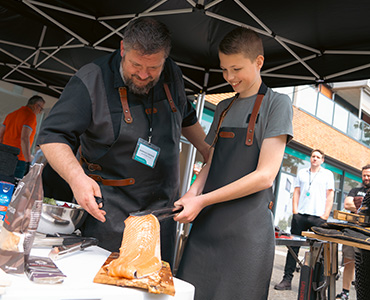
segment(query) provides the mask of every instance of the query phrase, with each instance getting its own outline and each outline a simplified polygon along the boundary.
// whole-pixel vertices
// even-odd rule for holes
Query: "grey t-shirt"
[[[288,135],[287,143],[293,138],[293,131],[292,122],[293,114],[292,103],[289,96],[275,92],[268,88],[261,105],[255,128],[255,137],[260,149],[264,139],[281,135]],[[221,127],[229,127],[244,128],[248,127],[249,116],[252,112],[257,95],[249,97],[236,99],[231,108],[228,112],[221,126]],[[220,115],[229,104],[233,98],[229,98],[222,101],[217,105],[212,125],[206,139],[207,143],[212,144],[216,131],[220,116]]]

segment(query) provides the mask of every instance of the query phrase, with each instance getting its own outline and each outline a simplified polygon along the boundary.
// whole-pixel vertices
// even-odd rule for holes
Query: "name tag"
[[[160,149],[159,147],[141,138],[139,138],[132,158],[136,161],[153,168],[155,167],[158,157],[159,157]]]

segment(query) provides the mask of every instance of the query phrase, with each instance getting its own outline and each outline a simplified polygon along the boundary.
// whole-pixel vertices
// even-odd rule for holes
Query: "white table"
[[[25,274],[8,274],[12,284],[6,288],[6,292],[0,298],[2,300],[83,300],[148,300],[190,300],[194,299],[195,286],[174,277],[174,283],[176,292],[175,296],[151,294],[144,290],[133,288],[115,286],[103,284],[93,283],[93,279],[107,258],[111,253],[97,246],[93,246],[81,251],[79,251],[56,260],[55,262],[59,269],[67,276],[62,284],[37,284],[30,281]],[[36,248],[31,250],[31,255],[47,257],[51,248]]]

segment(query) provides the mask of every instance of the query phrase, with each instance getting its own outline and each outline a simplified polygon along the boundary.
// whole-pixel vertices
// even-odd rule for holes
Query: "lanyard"
[[[320,168],[313,177],[311,181],[311,172],[309,168],[309,185],[306,195],[309,196],[310,196],[310,191],[311,185],[314,180],[319,172],[320,172],[321,168]]]
[[[146,114],[149,122],[149,129],[148,138],[148,142],[151,143],[153,132],[153,119],[154,101],[154,93],[152,88],[151,93],[151,99],[152,99],[151,103],[150,116],[147,115],[149,114]]]

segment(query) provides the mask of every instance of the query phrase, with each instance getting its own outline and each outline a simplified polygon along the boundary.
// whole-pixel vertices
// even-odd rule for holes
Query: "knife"
[[[53,246],[68,245],[76,243],[86,239],[86,237],[84,237],[74,234],[64,234],[60,233],[52,234],[44,234],[36,232],[35,239],[34,238],[33,246],[38,247]]]
[[[98,241],[96,238],[88,237],[90,238],[86,238],[79,242],[69,245],[62,245],[53,247],[48,256],[53,260],[59,259],[59,258],[68,254],[74,253],[74,252],[86,249],[86,248],[91,246],[98,245]]]
[[[159,221],[175,216],[175,215],[183,210],[183,207],[181,206],[176,206],[178,207],[173,206],[171,207],[164,207],[166,208],[148,210],[132,212],[131,211],[130,216],[142,216],[150,214],[152,214],[157,217],[157,218]]]

